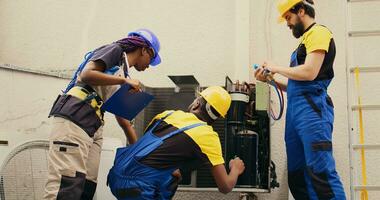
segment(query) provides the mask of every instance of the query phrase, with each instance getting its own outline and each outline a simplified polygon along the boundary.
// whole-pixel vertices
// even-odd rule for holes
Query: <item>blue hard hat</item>
[[[161,59],[158,53],[160,50],[160,43],[157,37],[154,33],[147,29],[138,29],[138,30],[128,33],[128,36],[138,36],[143,38],[154,51],[154,56],[151,61],[150,64],[151,66],[155,66],[161,63]]]

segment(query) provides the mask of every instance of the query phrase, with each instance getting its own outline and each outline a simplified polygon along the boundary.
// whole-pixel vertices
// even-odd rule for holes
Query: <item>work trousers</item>
[[[310,83],[308,87],[302,87],[301,83],[295,85],[293,81],[289,81],[291,91],[288,95],[288,105],[287,109],[285,137],[288,163],[288,179],[289,187],[293,195],[296,200],[346,200],[345,195],[341,181],[335,166],[335,161],[333,157],[332,138],[334,116],[333,105],[331,99],[327,94],[325,90],[318,87],[320,85]]]
[[[98,129],[92,138],[78,126],[69,120],[59,117],[53,117],[53,128],[49,139],[50,143],[48,159],[48,177],[45,187],[44,200],[51,200],[55,199],[62,200],[69,200],[92,199],[95,193],[97,181],[100,157],[103,139],[102,136],[102,126]]]

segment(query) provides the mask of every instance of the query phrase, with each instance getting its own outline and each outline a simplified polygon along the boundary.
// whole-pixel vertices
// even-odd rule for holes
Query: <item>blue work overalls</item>
[[[109,172],[107,181],[114,196],[121,200],[151,200],[155,199],[164,200],[171,199],[175,192],[176,188],[170,188],[170,186],[175,180],[172,175],[176,167],[168,169],[156,169],[140,163],[139,160],[143,158],[160,146],[164,140],[177,134],[198,126],[205,125],[204,123],[199,123],[187,126],[167,134],[161,138],[156,136],[153,131],[165,118],[171,114],[170,112],[169,114],[155,123],[152,128],[145,133],[145,135],[134,144],[128,147],[118,149],[115,157],[114,165]]]
[[[346,200],[341,181],[336,171],[335,166],[332,149],[332,136],[334,116],[333,104],[330,98],[327,94],[327,88],[332,80],[308,81],[297,81],[289,79],[287,87],[287,98],[288,102],[286,118],[285,140],[286,144],[288,171],[288,179],[289,187],[293,195],[296,200],[324,200],[328,199],[341,200]],[[297,55],[297,50],[292,54],[290,67],[298,66]]]

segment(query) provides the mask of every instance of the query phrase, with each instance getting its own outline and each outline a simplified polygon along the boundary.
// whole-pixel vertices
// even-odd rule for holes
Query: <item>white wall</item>
[[[47,117],[49,113],[52,104],[57,96],[57,93],[67,81],[60,79],[42,76],[37,76],[33,74],[16,72],[4,69],[0,69],[0,86],[2,95],[0,101],[0,130],[0,139],[10,142],[8,146],[0,146],[0,164],[11,150],[11,149],[28,140],[47,139],[51,127],[50,125],[50,121]]]
[[[143,73],[133,72],[132,77],[138,78],[149,87],[170,87],[174,86],[166,75],[178,75],[193,74],[203,86],[208,85],[223,84],[225,75],[229,75],[234,80],[252,80],[250,65],[270,59],[281,65],[288,65],[290,54],[298,44],[285,24],[277,24],[277,13],[274,1],[248,0],[180,0],[119,0],[111,1],[89,0],[77,1],[71,0],[63,1],[41,0],[37,1],[9,0],[0,2],[0,65],[9,64],[32,70],[40,70],[46,72],[72,70],[80,63],[84,53],[106,43],[112,42],[125,36],[128,32],[141,27],[149,28],[157,34],[161,42],[163,63],[156,68],[151,68]],[[0,86],[2,95],[0,105],[0,140],[11,140],[10,147],[20,141],[27,139],[47,138],[51,122],[46,118],[51,105],[60,89],[65,88],[66,80],[0,69]],[[329,27],[334,34],[337,50],[335,65],[335,78],[329,90],[335,104],[334,151],[338,171],[343,181],[346,193],[349,197],[349,175],[348,124],[347,99],[352,97],[347,94],[346,68],[346,55],[352,64],[376,65],[379,53],[378,40],[369,39],[370,51],[360,55],[365,49],[362,42],[353,40],[354,52],[347,51],[346,34],[346,1],[316,0],[317,22]],[[277,173],[281,186],[270,194],[261,195],[261,199],[287,199],[287,181],[285,152],[283,139],[284,121],[279,121],[272,128],[272,156],[277,166]],[[370,7],[376,8],[362,16],[358,11],[369,8],[361,7],[353,12],[352,26],[358,29],[379,28],[371,19],[378,15],[379,4],[373,3]],[[124,139],[119,128],[111,119],[107,121],[105,135]],[[4,157],[8,148],[0,146],[0,162]],[[369,128],[375,129],[377,123],[372,123]],[[371,119],[379,119],[378,112]],[[356,18],[364,18],[360,23]],[[378,83],[372,78],[374,86]],[[374,100],[366,97],[368,101]]]
[[[15,1],[0,1],[0,35],[2,42],[0,53],[0,62],[36,69],[53,70],[73,69],[79,64],[84,53],[101,45],[112,42],[126,36],[128,32],[143,27],[148,28],[155,32],[161,41],[163,63],[157,68],[152,68],[143,73],[131,75],[140,79],[148,86],[172,86],[171,81],[165,76],[169,75],[194,74],[202,85],[217,84],[224,84],[223,77],[227,74],[234,76],[235,66],[236,38],[236,19],[239,15],[239,9],[235,9],[235,4],[239,5],[241,1],[219,0],[204,1],[200,0],[185,1],[167,0],[156,1],[152,0],[106,1],[76,1],[72,0],[62,1],[41,0],[37,1]],[[239,31],[247,35],[248,27]],[[246,46],[246,53],[248,56],[248,50]]]

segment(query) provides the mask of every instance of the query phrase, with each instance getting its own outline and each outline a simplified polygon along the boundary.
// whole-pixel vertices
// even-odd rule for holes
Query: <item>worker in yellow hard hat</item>
[[[329,199],[342,200],[346,199],[343,187],[335,167],[335,163],[332,150],[332,136],[334,116],[333,104],[331,99],[327,93],[327,89],[334,76],[333,65],[336,53],[335,45],[332,33],[329,29],[315,22],[315,12],[313,0],[280,0],[277,6],[279,13],[279,22],[285,22],[292,31],[293,36],[300,39],[300,43],[291,56],[290,67],[279,66],[270,61],[265,61],[259,69],[255,70],[255,75],[256,79],[264,82],[268,79],[267,75],[269,70],[274,76],[275,81],[279,83],[280,87],[287,92],[287,110],[285,136],[288,170],[288,182],[291,193],[296,200],[304,200],[308,199],[317,200],[325,200]],[[278,82],[278,76],[282,76],[289,80],[285,83]]]
[[[230,192],[235,185],[239,176],[245,169],[243,161],[238,158],[233,159],[229,163],[229,175],[226,171],[223,158],[221,144],[218,135],[210,125],[217,119],[226,115],[231,103],[231,98],[227,91],[221,87],[217,86],[212,86],[202,91],[189,107],[189,112],[179,111],[166,111],[156,115],[146,129],[144,136],[133,145],[129,147],[118,149],[114,164],[108,175],[108,183],[113,194],[119,199],[157,199],[164,200],[172,198],[176,190],[179,180],[179,169],[193,170],[205,165],[209,166],[220,192],[225,193]]]

